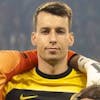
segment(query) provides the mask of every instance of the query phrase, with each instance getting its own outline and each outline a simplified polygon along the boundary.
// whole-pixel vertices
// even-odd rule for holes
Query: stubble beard
[[[42,57],[43,60],[47,63],[53,67],[54,67],[60,63],[64,58],[65,57],[53,57],[55,58],[51,57],[49,58],[45,57]]]

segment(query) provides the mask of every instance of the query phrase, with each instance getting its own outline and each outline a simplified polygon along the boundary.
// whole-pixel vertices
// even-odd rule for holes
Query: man
[[[0,54],[0,67],[1,67],[0,71],[2,72],[1,75],[0,79],[1,85],[0,83],[1,87],[4,86],[4,85],[6,81],[7,79],[7,81],[14,75],[22,72],[23,71],[28,70],[33,67],[36,66],[37,66],[37,60],[36,53],[37,55],[36,51],[30,50],[31,51],[21,52],[23,53],[16,51],[1,51]],[[75,52],[69,50],[68,55],[68,61],[69,65],[73,67],[78,67],[76,68],[80,67],[81,64],[81,68],[78,70],[84,71],[83,69],[85,68],[87,72],[91,70],[91,67],[90,67],[88,66],[91,66],[94,67],[92,63],[96,63],[94,64],[97,65],[97,62],[96,62],[92,60],[87,58],[80,55],[80,56],[75,54]],[[2,62],[6,60],[6,59],[9,59],[9,60],[9,62],[5,63]],[[92,70],[96,73],[95,70],[96,69],[96,71],[99,66],[98,67],[96,66],[97,67]],[[89,78],[89,83],[88,81],[89,85],[91,82],[91,78]],[[73,61],[73,58],[77,58],[77,59]],[[77,65],[77,61],[78,61],[78,65]],[[87,66],[83,66],[85,65],[89,65]],[[76,66],[74,66],[72,65],[76,65]],[[6,66],[4,67],[1,66]],[[90,68],[86,68],[88,67],[89,67]],[[9,58],[11,58],[10,60]],[[6,67],[7,65],[7,69]],[[90,63],[87,63],[88,62]]]
[[[38,9],[35,16],[35,31],[37,31],[32,33],[31,41],[32,39],[32,44],[36,46],[37,50],[38,63],[38,67],[34,68],[31,70],[27,72],[16,76],[9,82],[8,83],[5,88],[5,99],[8,100],[14,100],[12,99],[20,100],[27,99],[46,100],[69,100],[72,94],[75,93],[79,92],[80,90],[86,86],[86,76],[82,73],[73,69],[70,66],[69,68],[67,63],[68,63],[66,59],[68,58],[68,48],[72,46],[74,42],[74,38],[73,34],[70,30],[71,21],[72,13],[71,9],[65,4],[57,2],[49,2],[51,3],[47,3],[39,8]],[[67,55],[66,53],[67,51]]]

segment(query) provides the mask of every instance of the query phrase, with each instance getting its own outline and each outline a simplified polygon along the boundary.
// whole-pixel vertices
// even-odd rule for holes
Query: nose
[[[57,43],[57,37],[55,32],[54,31],[50,33],[50,43],[54,45],[55,44]]]

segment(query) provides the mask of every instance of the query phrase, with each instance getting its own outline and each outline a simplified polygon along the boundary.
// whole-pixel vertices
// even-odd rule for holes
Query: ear
[[[36,46],[37,45],[36,38],[36,32],[32,32],[31,37],[31,41],[32,45]]]
[[[69,45],[70,47],[73,46],[74,42],[74,37],[73,32],[71,32],[70,31],[69,36],[68,40],[69,38],[68,42],[69,40]]]

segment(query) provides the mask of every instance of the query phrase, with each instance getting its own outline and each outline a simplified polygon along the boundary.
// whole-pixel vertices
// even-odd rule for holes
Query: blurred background
[[[44,2],[51,1],[62,1],[66,2],[72,9],[73,11],[73,20],[72,31],[74,32],[75,38],[75,42],[74,47],[70,48],[73,50],[85,56],[100,60],[100,32],[100,0],[0,0],[0,49],[7,49],[26,50],[35,48],[31,45],[30,38],[32,30],[33,32],[32,20],[33,14],[38,5],[39,5]]]

